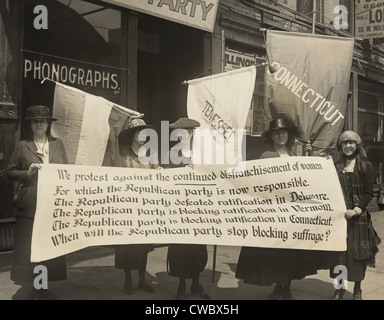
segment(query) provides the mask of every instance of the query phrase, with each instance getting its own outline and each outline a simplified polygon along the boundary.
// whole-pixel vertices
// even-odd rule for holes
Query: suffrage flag
[[[80,90],[60,83],[54,82],[53,111],[53,116],[59,120],[52,123],[51,132],[52,135],[61,139],[64,144],[70,164],[89,165],[93,165],[97,166],[102,165],[107,153],[110,159],[117,161],[119,159],[117,135],[132,118],[142,116],[137,112],[120,106],[101,97],[90,94]]]
[[[276,31],[267,31],[267,52],[269,63],[266,73],[266,97],[271,111],[272,119],[283,115],[298,126],[298,139],[304,143],[311,142],[314,148],[325,149],[335,148],[337,139],[343,128],[346,111],[354,46],[354,39],[347,38]]]
[[[254,66],[188,81],[188,87],[187,110],[189,118],[199,121],[201,125],[196,131],[193,147],[194,163],[200,157],[201,163],[208,164],[235,164],[239,161],[244,161],[243,156],[243,135],[245,131],[246,120],[249,112],[254,90],[256,75],[256,68]],[[212,144],[208,143],[210,137]],[[200,156],[195,157],[196,153]]]

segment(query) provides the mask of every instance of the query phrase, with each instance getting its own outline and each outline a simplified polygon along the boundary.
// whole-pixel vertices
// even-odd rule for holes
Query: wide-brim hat
[[[144,120],[139,118],[134,118],[136,119],[131,119],[124,130],[121,131],[118,135],[118,143],[122,145],[131,145],[131,142],[133,134],[136,130],[141,129],[150,128],[155,130],[155,127],[151,125],[147,124],[146,124]]]
[[[169,125],[169,128],[173,130],[174,129],[194,129],[198,127],[200,127],[200,123],[198,121],[184,117],[182,118],[180,118],[175,122]]]
[[[286,130],[292,134],[296,132],[297,128],[297,127],[289,123],[288,122],[288,121],[283,118],[278,118],[276,119],[271,121],[269,125],[269,129],[262,133],[262,137],[265,139],[269,139],[272,133],[272,132],[277,131],[282,129]]]
[[[24,120],[29,120],[46,119],[52,121],[57,121],[57,119],[52,117],[50,109],[48,107],[41,105],[33,105],[35,106],[31,106],[26,109],[26,115]]]

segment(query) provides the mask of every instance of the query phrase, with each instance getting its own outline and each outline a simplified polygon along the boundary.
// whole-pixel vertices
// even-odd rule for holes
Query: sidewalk
[[[67,256],[67,280],[54,283],[50,283],[50,288],[56,295],[58,300],[175,300],[178,283],[178,279],[167,275],[166,262],[167,247],[159,247],[149,254],[147,268],[147,279],[154,287],[155,293],[151,294],[139,291],[129,296],[122,294],[124,275],[122,270],[114,268],[114,247],[90,247]],[[235,278],[235,271],[240,248],[217,246],[216,271],[213,276],[213,246],[208,246],[208,253],[209,257],[206,269],[201,276],[201,282],[204,286],[205,291],[209,293],[212,300],[266,300],[274,287],[267,287],[248,285]],[[333,280],[329,278],[329,270],[320,270],[317,275],[310,276],[302,280],[292,281],[292,293],[296,300],[328,300],[334,291]],[[367,268],[366,279],[362,282],[363,300],[384,300],[384,244],[381,244],[377,259],[377,268]],[[24,295],[21,289],[10,280],[10,254],[0,254],[0,300],[10,300]],[[384,211],[372,213],[373,223],[380,237],[384,239]],[[348,291],[343,299],[348,300],[352,299],[353,284],[349,282]],[[200,300],[200,298],[190,295],[189,290],[190,282],[187,282],[187,295],[186,300]],[[137,281],[137,274],[134,272],[134,281]]]

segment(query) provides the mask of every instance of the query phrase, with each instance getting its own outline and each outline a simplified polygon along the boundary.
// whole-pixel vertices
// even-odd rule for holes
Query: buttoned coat
[[[18,195],[16,201],[16,216],[28,218],[34,218],[36,208],[37,184],[38,174],[28,177],[28,169],[32,163],[43,163],[43,160],[37,152],[37,147],[32,137],[25,140],[20,141],[16,146],[8,167],[7,174],[9,179],[18,183],[19,187]],[[68,160],[63,142],[59,139],[51,137],[48,138],[49,150],[49,163],[62,164],[67,164]]]
[[[30,177],[28,175],[28,169],[32,163],[43,163],[43,160],[37,152],[37,147],[32,137],[21,141],[17,144],[9,164],[7,171],[7,175],[10,180],[14,181],[19,185],[19,189],[16,200],[16,208],[15,212],[16,218],[14,244],[11,274],[11,279],[19,283],[30,283],[35,279],[34,269],[37,264],[43,264],[48,270],[48,275],[49,281],[66,280],[66,265],[65,256],[58,257],[53,259],[37,263],[31,263],[30,259],[31,253],[31,243],[35,213],[36,209],[38,173]],[[64,164],[68,163],[66,152],[62,141],[59,139],[48,137],[49,153],[49,163]],[[49,214],[48,212],[43,214]]]

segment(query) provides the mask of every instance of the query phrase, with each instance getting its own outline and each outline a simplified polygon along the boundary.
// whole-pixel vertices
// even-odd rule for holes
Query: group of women
[[[374,230],[367,206],[373,196],[374,175],[372,165],[368,160],[360,138],[354,131],[344,131],[338,139],[339,156],[335,162],[347,209],[345,216],[347,220],[347,250],[343,252],[328,252],[248,247],[241,248],[236,271],[236,277],[250,284],[265,286],[276,285],[269,299],[294,300],[290,288],[292,280],[302,279],[309,275],[316,274],[319,269],[330,269],[330,277],[337,277],[333,272],[335,265],[345,265],[348,270],[348,281],[354,281],[353,300],[362,300],[361,282],[365,276],[367,266],[374,267],[380,239]],[[30,122],[31,137],[18,143],[9,164],[7,176],[18,184],[18,196],[16,202],[16,224],[11,279],[20,284],[31,284],[35,276],[33,270],[36,264],[30,263],[31,240],[36,204],[38,171],[43,163],[67,164],[68,160],[62,140],[49,136],[49,127],[53,119],[49,107],[37,105],[27,108],[25,120]],[[180,279],[175,298],[181,300],[186,298],[186,279],[192,279],[190,290],[193,294],[205,299],[210,298],[201,285],[199,277],[207,262],[207,247],[203,244],[172,244],[168,246],[167,267],[169,275]],[[132,270],[138,270],[139,279],[137,287],[149,293],[153,293],[155,289],[146,282],[145,277],[148,253],[154,249],[153,245],[146,244],[116,245],[115,260],[115,267],[125,271],[124,293],[129,295],[134,293]],[[138,137],[142,129],[151,127],[141,119],[132,119],[124,130],[118,135],[120,153],[124,158],[124,167],[154,169],[163,168],[150,162],[145,165],[141,160],[140,148],[146,142]],[[262,135],[269,147],[260,158],[285,157],[293,156],[292,146],[295,140],[296,127],[288,124],[284,118],[278,118],[270,122],[270,128]],[[48,269],[49,281],[65,280],[66,276],[66,265],[65,256],[42,262]],[[181,118],[170,125],[170,129],[185,129],[192,144],[193,130],[201,125],[193,119]],[[32,287],[29,299],[54,299],[55,295],[46,288],[38,289]],[[181,155],[185,159],[180,166],[193,166],[191,150]],[[341,288],[336,290],[331,299],[342,300],[345,290]],[[164,169],[176,166],[171,164]]]

